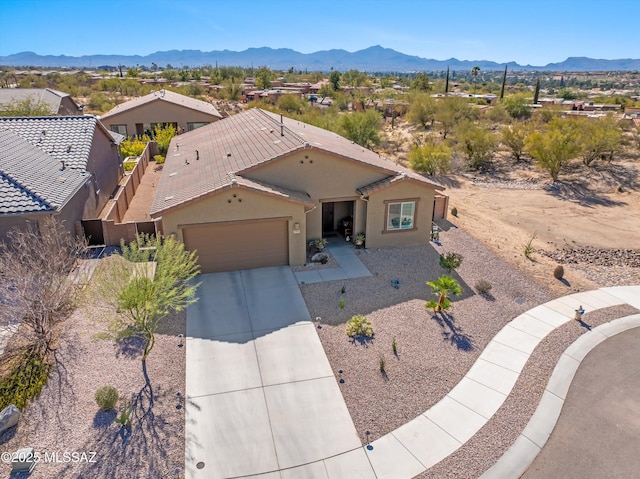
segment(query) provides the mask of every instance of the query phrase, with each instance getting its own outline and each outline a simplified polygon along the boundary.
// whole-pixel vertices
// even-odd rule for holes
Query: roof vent
[[[65,160],[61,160],[61,166],[62,164],[61,170],[65,170]]]
[[[67,149],[67,153],[70,153],[72,149],[72,145],[68,145]]]
[[[196,151],[196,161],[199,160],[199,152],[196,148],[195,153]]]
[[[231,152],[227,152],[226,155],[227,157],[231,157],[232,156]]]

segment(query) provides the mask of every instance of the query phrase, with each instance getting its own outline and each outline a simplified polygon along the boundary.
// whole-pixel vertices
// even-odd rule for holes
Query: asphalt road
[[[603,342],[590,352],[583,361],[574,378],[558,422],[549,440],[538,456],[521,479],[631,479],[640,477],[640,327],[619,334]]]

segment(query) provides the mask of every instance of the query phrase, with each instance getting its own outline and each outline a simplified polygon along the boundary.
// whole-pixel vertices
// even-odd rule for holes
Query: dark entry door
[[[323,236],[328,233],[332,233],[335,231],[334,222],[334,202],[322,203],[322,228]]]

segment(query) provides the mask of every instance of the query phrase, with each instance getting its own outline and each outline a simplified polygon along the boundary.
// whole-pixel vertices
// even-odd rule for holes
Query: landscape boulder
[[[323,264],[327,263],[328,259],[329,258],[327,253],[326,253],[319,252],[314,254],[311,258],[311,262],[318,262]]]
[[[0,413],[0,433],[1,433],[17,424],[21,413],[19,409],[14,405],[10,405],[3,409]]]

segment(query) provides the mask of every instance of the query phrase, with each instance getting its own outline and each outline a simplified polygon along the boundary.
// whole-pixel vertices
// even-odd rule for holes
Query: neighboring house
[[[50,107],[51,115],[56,115],[65,116],[82,114],[82,107],[75,103],[75,102],[69,94],[48,88],[42,89],[22,89],[0,88],[0,105],[4,105],[22,102],[29,99],[34,104],[45,104]]]
[[[8,230],[17,227],[24,227],[30,222],[39,221],[43,215],[55,215],[73,234],[81,234],[80,219],[97,217],[117,187],[123,172],[117,144],[122,137],[115,138],[94,116],[0,118],[0,240],[4,239]]]
[[[144,96],[136,98],[118,105],[101,117],[101,120],[110,130],[126,136],[148,134],[152,133],[156,124],[169,124],[183,131],[190,131],[219,120],[223,117],[212,104],[167,90],[160,90]]]
[[[365,233],[367,248],[427,243],[430,239],[436,191],[443,187],[372,152],[332,132],[286,118],[254,108],[172,140],[151,211],[151,217],[161,217],[164,235],[175,235],[191,250],[197,250],[203,272],[221,271],[278,265],[300,265],[306,262],[309,241],[332,236],[334,241],[346,241],[339,233]]]

